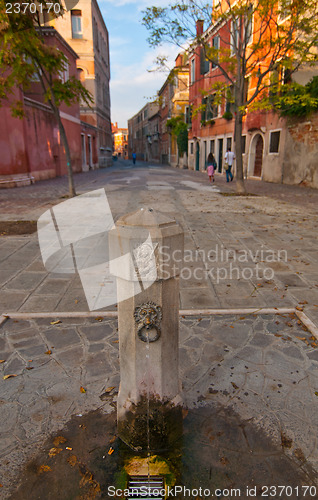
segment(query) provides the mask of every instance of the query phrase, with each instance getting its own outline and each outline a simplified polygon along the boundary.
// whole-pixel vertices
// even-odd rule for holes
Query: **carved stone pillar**
[[[117,407],[118,429],[120,438],[134,449],[153,450],[168,446],[178,432],[181,399],[180,394],[178,345],[179,327],[179,270],[176,264],[183,256],[183,231],[177,223],[163,214],[150,209],[141,209],[119,219],[110,234],[110,270],[117,278],[119,343],[120,361],[120,384]],[[174,258],[177,251],[178,259]]]

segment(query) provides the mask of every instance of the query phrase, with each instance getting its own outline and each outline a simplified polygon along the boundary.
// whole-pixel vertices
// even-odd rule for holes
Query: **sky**
[[[147,71],[154,68],[154,61],[158,55],[168,55],[171,69],[174,65],[174,61],[179,51],[176,46],[168,45],[156,48],[150,47],[147,41],[149,31],[141,24],[142,12],[147,7],[156,4],[162,6],[169,3],[169,0],[113,0],[97,0],[109,33],[111,79],[110,84],[111,106],[111,119],[113,123],[118,122],[118,127],[127,127],[127,120],[133,116],[148,102],[153,100],[167,77],[168,73]]]

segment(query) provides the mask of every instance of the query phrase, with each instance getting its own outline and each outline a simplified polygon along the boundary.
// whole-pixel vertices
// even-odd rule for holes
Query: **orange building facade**
[[[294,184],[296,178],[303,178],[308,185],[318,188],[318,172],[310,166],[301,170],[304,160],[308,164],[312,161],[304,143],[300,145],[295,143],[295,134],[291,135],[291,124],[286,120],[273,111],[257,111],[251,112],[247,111],[243,119],[242,141],[244,178],[253,177],[271,182]],[[225,99],[221,102],[213,98],[213,89],[218,81],[226,84],[226,79],[217,65],[206,60],[202,55],[202,47],[197,46],[189,54],[189,73],[190,77],[189,96],[189,104],[193,110],[200,110],[193,115],[189,136],[188,165],[190,169],[199,170],[204,170],[207,157],[210,152],[214,154],[217,164],[217,172],[224,173],[224,157],[228,147],[235,151],[234,136],[235,123],[233,105]],[[203,21],[198,20],[196,25],[197,35],[203,39],[208,46],[226,50],[231,46],[232,29],[230,23],[215,23],[204,30]],[[318,74],[317,69],[302,68],[293,75],[293,80],[303,84],[309,81],[311,77]],[[256,84],[255,76],[251,75],[246,90],[248,97],[253,92]],[[253,25],[255,30],[258,22],[256,14],[254,14]],[[217,4],[224,8],[228,3],[223,0]],[[295,153],[295,159],[291,158],[289,153],[292,149]],[[302,158],[297,154],[301,150]],[[267,65],[265,60],[261,65]],[[255,33],[251,31],[251,38]]]
[[[119,129],[118,124],[117,122],[114,124],[112,124],[113,149],[113,155],[118,158],[127,159],[128,159],[128,128],[120,128]]]

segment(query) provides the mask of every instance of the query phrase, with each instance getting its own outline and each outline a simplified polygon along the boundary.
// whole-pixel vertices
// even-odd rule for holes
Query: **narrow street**
[[[82,174],[75,176],[78,194],[101,188],[105,188],[114,220],[123,215],[143,207],[152,207],[176,219],[184,229],[187,264],[181,276],[180,308],[281,307],[302,304],[311,320],[318,323],[318,264],[317,219],[318,193],[308,188],[270,184],[257,181],[247,181],[247,191],[258,196],[235,197],[235,182],[226,184],[224,176],[216,176],[216,182],[211,186],[205,173],[173,169],[168,167],[139,163],[134,167],[130,161],[119,161],[111,168]],[[87,306],[78,277],[47,273],[41,261],[36,234],[29,236],[0,237],[1,259],[1,302],[3,311],[85,311]],[[0,191],[1,212],[0,221],[17,220],[35,220],[51,206],[64,201],[67,187],[66,178],[60,178],[13,190]]]

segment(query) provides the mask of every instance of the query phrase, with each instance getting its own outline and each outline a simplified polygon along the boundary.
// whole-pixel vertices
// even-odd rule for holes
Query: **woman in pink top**
[[[213,154],[211,153],[209,153],[207,160],[207,173],[209,177],[211,183],[213,178],[213,182],[215,181],[214,176],[214,172],[217,165],[216,166],[216,161]]]

